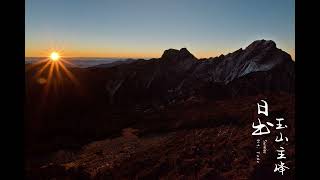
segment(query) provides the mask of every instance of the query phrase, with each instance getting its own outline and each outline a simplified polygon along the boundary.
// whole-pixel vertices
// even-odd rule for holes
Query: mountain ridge
[[[159,117],[162,122],[154,122],[162,125],[156,128],[163,130],[167,128],[167,124],[161,120],[166,119],[171,122],[170,118],[161,111],[172,106],[183,107],[195,102],[225,100],[237,97],[255,96],[259,94],[278,93],[294,94],[295,88],[295,63],[288,54],[277,48],[273,42],[263,40],[252,43],[244,49],[240,49],[232,53],[218,57],[213,60],[200,60],[196,58],[186,49],[175,50],[169,49],[162,58],[156,58],[149,60],[138,60],[109,67],[79,68],[69,68],[70,72],[77,78],[79,84],[75,85],[67,77],[62,79],[52,79],[52,84],[63,84],[54,91],[43,84],[39,84],[39,77],[33,75],[43,66],[32,66],[26,65],[26,113],[27,128],[33,130],[34,135],[29,135],[29,139],[33,142],[36,138],[45,139],[46,134],[51,138],[67,136],[71,139],[83,139],[107,136],[124,128],[139,123],[145,112],[161,112],[151,118]],[[43,94],[47,89],[49,92],[45,100],[47,106],[43,107]],[[98,133],[94,127],[100,127]]]

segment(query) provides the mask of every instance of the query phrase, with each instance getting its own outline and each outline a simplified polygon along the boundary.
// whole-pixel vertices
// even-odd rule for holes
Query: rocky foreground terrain
[[[254,42],[244,49],[214,58],[196,59],[185,47],[179,50],[167,49],[159,59],[132,61],[110,67],[102,66],[87,68],[70,68],[69,70],[76,79],[72,81],[68,76],[54,72],[49,84],[49,70],[44,70],[42,74],[36,73],[45,65],[42,63],[26,65],[26,106],[25,111],[26,177],[30,179],[228,179],[294,179],[295,159],[294,97],[295,85],[295,74],[294,63],[289,55],[276,47],[273,41],[260,40]],[[267,140],[266,146],[267,152],[261,156],[260,164],[256,162],[256,137],[252,136],[252,122],[257,123],[257,104],[262,99],[267,100],[269,107],[268,121],[276,124],[275,118],[283,117],[288,127],[283,132],[290,140],[282,145],[285,147],[287,158],[284,162],[290,169],[285,172],[283,176],[273,172],[274,164],[278,163],[276,151],[279,147],[275,140],[277,133],[273,128],[270,134],[261,136],[260,140]]]

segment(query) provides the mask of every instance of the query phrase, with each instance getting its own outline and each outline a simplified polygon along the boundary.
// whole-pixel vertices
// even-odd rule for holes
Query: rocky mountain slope
[[[152,177],[177,178],[179,179],[193,176],[196,171],[201,178],[210,177],[233,179],[238,177],[235,171],[239,158],[248,158],[245,162],[253,162],[252,150],[253,142],[247,139],[246,143],[249,149],[243,149],[239,146],[245,141],[239,137],[250,137],[253,109],[258,101],[263,98],[270,99],[270,103],[276,106],[275,114],[283,114],[287,116],[291,127],[294,127],[294,107],[295,73],[294,63],[287,53],[277,48],[273,41],[259,40],[252,43],[247,47],[228,54],[213,58],[203,59],[198,59],[185,48],[179,50],[171,49],[166,50],[160,58],[145,60],[135,60],[110,67],[68,68],[77,81],[72,81],[65,75],[60,76],[53,74],[50,87],[45,83],[41,83],[40,79],[47,79],[50,70],[44,70],[41,75],[36,74],[45,64],[26,65],[26,93],[25,114],[27,171],[30,177],[39,177],[39,173],[46,177],[52,177],[52,166],[54,172],[58,171],[62,173],[62,179],[79,175],[89,178],[111,177],[115,178]],[[187,153],[194,146],[198,146],[205,151],[213,151],[215,155],[205,155],[208,162],[201,162],[197,171],[193,168],[195,157],[187,156],[176,158],[181,164],[173,166],[169,161],[158,162],[158,159],[166,158],[168,154],[179,154]],[[238,136],[227,136],[233,138],[231,146],[218,145],[222,140],[217,137],[217,131],[235,128]],[[185,137],[192,137],[193,131],[206,134],[198,145],[186,142],[181,146],[176,143],[172,143],[170,139],[179,142],[187,141]],[[212,171],[226,157],[223,153],[226,149],[240,151],[238,155],[232,156],[232,160],[228,161],[226,167]],[[105,150],[114,144],[124,143],[124,149],[132,143],[134,151],[128,154],[115,149]],[[252,165],[245,165],[243,171],[239,176],[246,178],[253,176],[257,169]],[[129,138],[122,134],[127,129],[132,129],[140,133]],[[169,170],[168,167],[191,168],[191,174],[187,175],[187,170]],[[98,140],[99,146],[93,149],[87,144]],[[144,169],[148,167],[145,171],[127,169],[134,166]],[[63,159],[50,158],[57,156],[58,151],[62,152]],[[290,138],[294,139],[294,129],[290,128],[289,132]],[[169,151],[167,155],[156,149],[160,147]],[[106,162],[119,165],[106,167]],[[150,159],[141,155],[150,152]],[[206,147],[210,144],[218,146],[212,149]],[[290,144],[290,150],[294,150],[294,144]],[[189,160],[191,165],[182,165]],[[101,172],[95,168],[103,167]],[[71,166],[73,170],[66,170]],[[295,157],[293,152],[290,156]],[[118,174],[122,172],[127,174]]]
[[[262,72],[271,71],[277,68],[285,76],[289,77],[287,82],[285,79],[283,82],[286,89],[292,92],[294,88],[292,80],[294,80],[294,63],[289,55],[283,51],[277,48],[273,41],[260,40],[252,43],[245,50],[240,49],[232,53],[220,57],[199,60],[190,53],[187,49],[183,48],[179,50],[171,49],[166,50],[159,59],[142,60],[126,65],[119,66],[105,70],[100,70],[93,75],[103,79],[99,85],[103,86],[105,92],[110,103],[114,103],[118,102],[122,103],[127,100],[136,103],[140,101],[153,99],[153,102],[157,102],[161,103],[171,101],[177,98],[182,98],[189,97],[196,94],[205,87],[212,86],[216,86],[217,84],[226,85],[235,80],[255,72]],[[97,84],[93,80],[92,84]]]

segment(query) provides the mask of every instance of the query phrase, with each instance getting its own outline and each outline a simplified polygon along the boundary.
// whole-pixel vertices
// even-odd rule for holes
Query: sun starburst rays
[[[70,72],[62,62],[58,61],[57,63],[59,66],[67,76],[73,83],[78,84],[78,82],[74,75]]]
[[[75,85],[79,85],[77,78],[73,75],[73,73],[64,65],[67,64],[73,66],[75,65],[70,62],[69,62],[61,57],[58,53],[54,54],[56,52],[53,52],[48,58],[41,60],[40,61],[30,65],[26,70],[28,71],[33,68],[37,68],[35,73],[34,78],[36,78],[37,82],[43,86],[44,86],[44,94],[43,94],[45,97],[52,93],[57,93],[59,89],[59,88],[63,88],[62,86],[67,83],[71,82]],[[53,92],[48,92],[52,90],[53,88]]]

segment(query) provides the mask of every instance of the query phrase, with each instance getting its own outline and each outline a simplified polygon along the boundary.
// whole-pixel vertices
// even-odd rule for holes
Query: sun
[[[78,80],[66,64],[70,65],[70,67],[74,67],[76,65],[70,62],[60,54],[63,51],[47,51],[48,55],[47,57],[32,64],[29,68],[33,68],[40,67],[37,71],[35,75],[35,76],[38,80],[37,82],[43,86],[44,86],[44,97],[48,97],[47,96],[50,90],[55,90],[49,93],[57,93],[58,87],[64,85],[67,79],[69,79],[72,83],[78,87],[79,87],[80,84]]]
[[[53,61],[57,61],[61,58],[60,57],[59,53],[55,52],[52,52],[50,55],[50,59]]]

